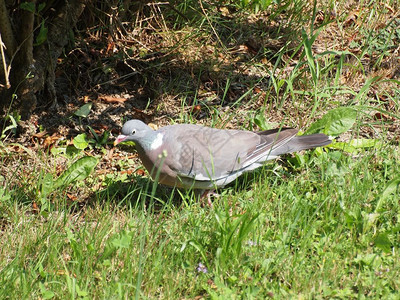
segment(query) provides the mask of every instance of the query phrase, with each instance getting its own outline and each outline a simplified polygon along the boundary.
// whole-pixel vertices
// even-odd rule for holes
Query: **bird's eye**
[[[133,135],[137,132],[136,131],[134,128],[131,133],[131,135]]]

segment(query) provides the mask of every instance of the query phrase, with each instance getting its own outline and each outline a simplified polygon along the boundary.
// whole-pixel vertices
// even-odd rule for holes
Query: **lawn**
[[[224,1],[216,3],[184,1],[169,11],[161,4],[148,4],[150,17],[136,24],[138,45],[123,53],[140,66],[142,89],[131,90],[134,100],[105,103],[78,101],[61,118],[63,122],[54,134],[40,127],[40,113],[30,121],[31,128],[18,137],[11,121],[2,127],[0,145],[0,299],[129,299],[133,298],[188,299],[257,299],[400,298],[400,153],[399,149],[400,123],[400,4],[396,1],[318,1],[307,3],[292,1]],[[113,148],[113,138],[120,128],[105,126],[99,131],[93,122],[100,123],[112,107],[119,114],[112,115],[120,127],[127,118],[140,118],[156,127],[174,123],[195,123],[221,128],[264,130],[284,125],[299,128],[301,133],[326,132],[335,141],[326,147],[285,156],[241,177],[234,183],[219,191],[210,207],[191,192],[159,186],[148,178],[130,143]],[[165,58],[149,59],[150,53],[165,53]],[[8,122],[19,118],[10,111]],[[102,62],[110,65],[114,58],[110,56]],[[60,62],[60,70],[69,62],[67,58]],[[66,123],[75,130],[65,134]],[[123,99],[117,92],[109,99]],[[117,90],[123,83],[115,83]]]

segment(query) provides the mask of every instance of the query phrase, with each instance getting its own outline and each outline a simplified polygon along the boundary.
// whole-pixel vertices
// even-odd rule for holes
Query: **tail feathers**
[[[310,149],[327,145],[332,142],[329,137],[324,134],[311,134],[313,135],[300,136],[296,136],[291,139],[286,143],[277,147],[272,149],[270,155],[282,155],[288,153],[290,153],[307,149]]]

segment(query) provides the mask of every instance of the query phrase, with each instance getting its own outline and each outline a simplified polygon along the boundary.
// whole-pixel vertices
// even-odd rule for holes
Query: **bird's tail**
[[[280,155],[294,152],[307,149],[310,149],[327,145],[332,142],[327,135],[323,134],[314,134],[310,135],[300,136],[295,136],[286,143],[277,147],[272,149],[270,155]]]

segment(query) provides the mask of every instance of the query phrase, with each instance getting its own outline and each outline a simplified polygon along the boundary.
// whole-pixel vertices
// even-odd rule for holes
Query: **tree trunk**
[[[10,106],[10,104],[20,112],[22,119],[27,119],[35,108],[38,102],[37,97],[38,92],[42,92],[46,95],[47,103],[40,104],[48,104],[57,100],[54,85],[55,79],[54,73],[57,61],[68,41],[69,32],[74,27],[86,4],[87,0],[72,0],[70,1],[62,1],[60,6],[52,7],[53,12],[51,16],[47,18],[42,18],[35,20],[35,13],[24,9],[18,8],[16,30],[13,35],[18,45],[11,57],[11,69],[10,76],[11,88],[2,87],[0,102],[0,106],[4,109]],[[39,28],[42,20],[45,20],[45,25],[48,29],[47,40],[38,46],[34,46],[34,31]],[[10,103],[12,98],[12,94],[16,94],[17,97],[14,103]],[[0,32],[3,36],[4,27],[1,27]],[[30,3],[36,4],[36,0],[31,0]],[[2,18],[1,11],[1,2],[0,5],[0,18]]]

